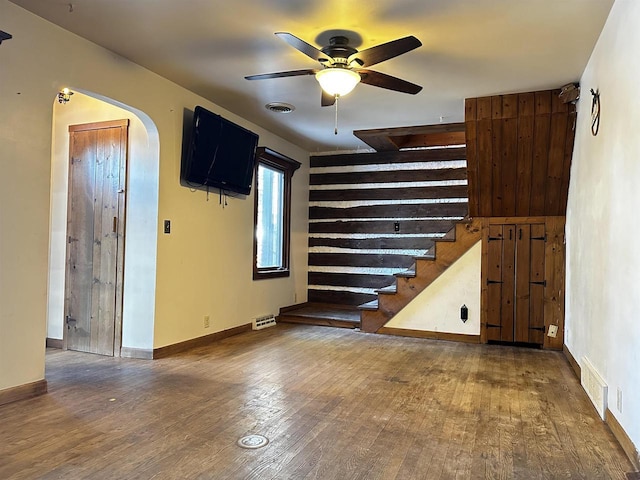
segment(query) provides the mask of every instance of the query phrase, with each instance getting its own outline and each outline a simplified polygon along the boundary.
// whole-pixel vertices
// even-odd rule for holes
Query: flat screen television
[[[192,188],[203,189],[216,188],[224,192],[234,192],[245,195],[250,195],[258,140],[258,135],[199,106],[194,109],[191,131],[185,130],[189,137],[183,153],[181,168],[181,184]]]

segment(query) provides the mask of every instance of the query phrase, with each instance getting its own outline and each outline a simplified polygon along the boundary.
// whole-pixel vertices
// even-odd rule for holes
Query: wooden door
[[[65,297],[66,326],[64,342],[67,349],[113,356],[119,355],[121,335],[122,281],[124,234],[125,181],[128,128],[128,120],[69,126],[70,154],[67,232],[68,236]]]
[[[494,341],[537,344],[542,345],[544,341],[545,233],[545,224],[508,224],[502,225],[494,224],[489,226],[487,246],[487,270],[484,276],[486,283],[487,340]]]

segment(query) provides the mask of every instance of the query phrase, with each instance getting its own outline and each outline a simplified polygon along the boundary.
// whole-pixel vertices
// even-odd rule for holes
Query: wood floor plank
[[[245,333],[163,359],[150,361],[107,357],[51,349],[47,355],[48,395],[0,406],[0,479],[172,479],[176,478],[277,480],[292,479],[352,480],[481,479],[623,479],[633,468],[606,425],[600,420],[562,353],[491,345],[470,345],[421,339],[364,334],[353,330],[300,325],[280,324],[273,328]],[[259,450],[241,449],[235,442],[248,433],[264,434],[271,442]]]

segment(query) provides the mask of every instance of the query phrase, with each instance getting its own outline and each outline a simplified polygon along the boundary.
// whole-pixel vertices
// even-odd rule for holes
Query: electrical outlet
[[[550,337],[556,338],[558,330],[558,326],[553,324],[549,326],[548,335]]]
[[[205,315],[204,318],[204,328],[209,328],[210,326],[210,317],[209,315]]]
[[[623,407],[623,396],[621,388],[618,388],[617,391],[617,410],[621,413],[622,413]]]
[[[397,232],[395,233],[400,232],[400,224],[399,222],[395,222],[394,225],[394,231]]]

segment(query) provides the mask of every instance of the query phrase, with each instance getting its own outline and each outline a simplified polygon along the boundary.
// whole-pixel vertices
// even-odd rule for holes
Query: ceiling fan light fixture
[[[360,75],[356,72],[346,68],[334,67],[321,70],[315,75],[321,87],[326,93],[335,96],[343,96],[351,92],[360,81],[361,79]]]

